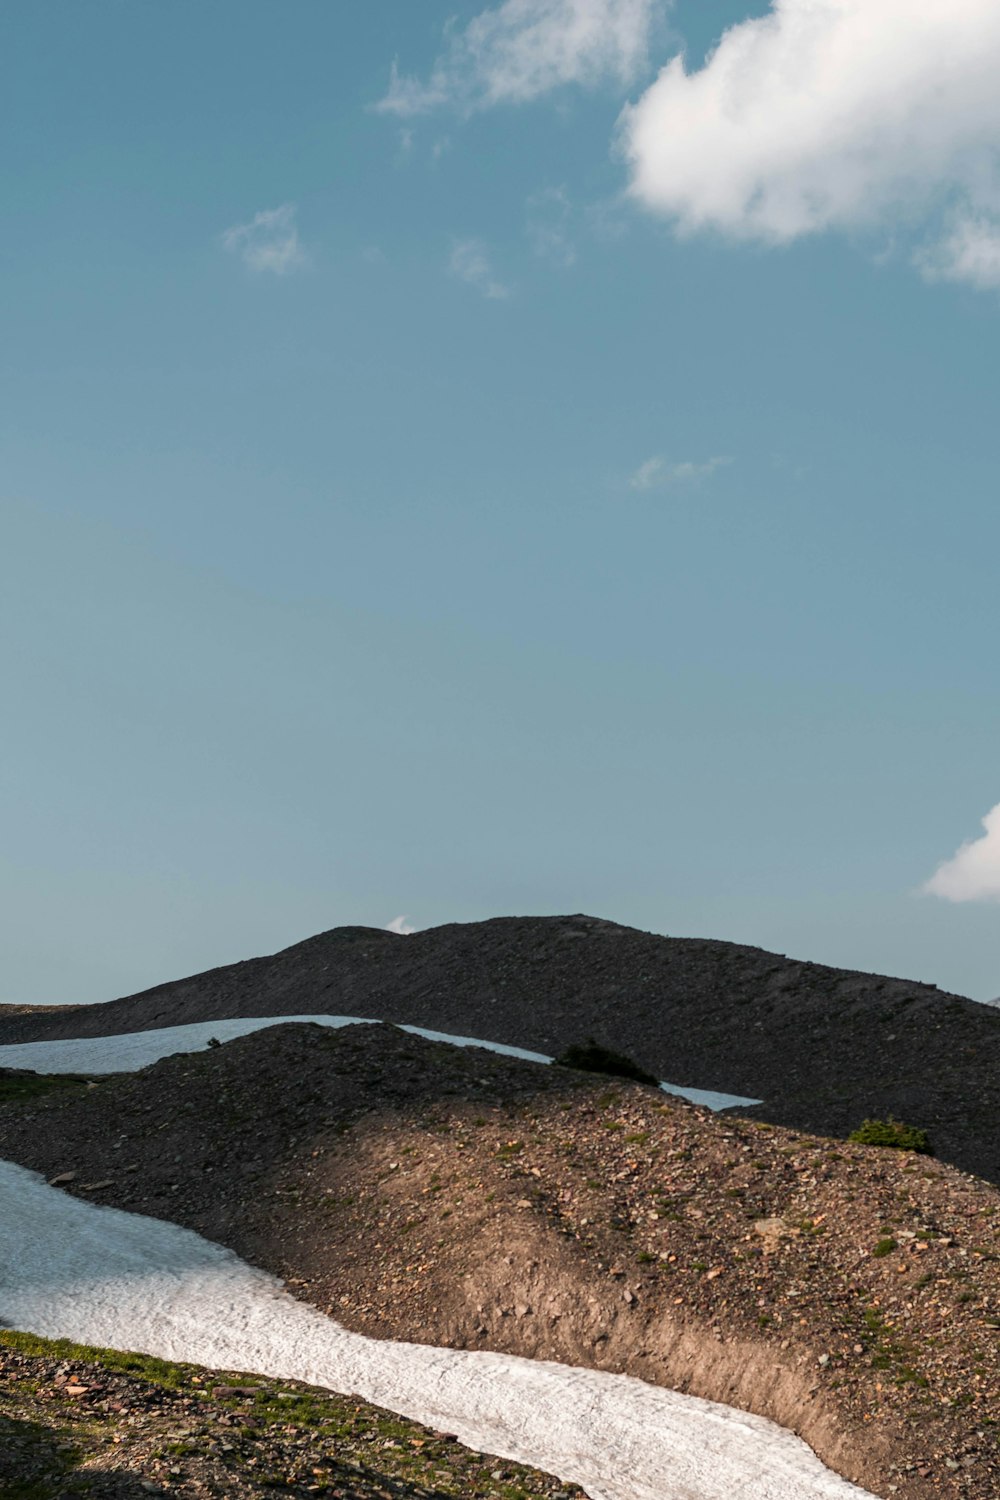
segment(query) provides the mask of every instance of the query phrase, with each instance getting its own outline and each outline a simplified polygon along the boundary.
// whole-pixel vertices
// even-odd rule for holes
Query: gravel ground
[[[771,1417],[804,1436],[831,1467],[879,1494],[917,1500],[935,1494],[993,1500],[999,1491],[1000,1196],[992,1187],[927,1157],[850,1145],[729,1116],[716,1117],[647,1088],[435,1044],[381,1025],[341,1031],[287,1024],[131,1074],[0,1107],[0,1155],[62,1179],[67,1192],[183,1223],[287,1279],[291,1290],[358,1331],[618,1369]]]
[[[865,1117],[893,1115],[930,1130],[940,1157],[990,1180],[1000,1181],[1000,1011],[921,984],[800,962],[756,948],[708,940],[661,937],[590,917],[506,918],[437,928],[405,937],[367,928],[337,928],[274,955],[220,968],[99,1006],[22,1014],[0,1010],[0,1042],[112,1033],[226,1017],[326,1012],[379,1018],[517,1045],[551,1055],[589,1035],[628,1052],[649,1071],[672,1082],[765,1099],[755,1114],[772,1122],[831,1135],[845,1135]]]

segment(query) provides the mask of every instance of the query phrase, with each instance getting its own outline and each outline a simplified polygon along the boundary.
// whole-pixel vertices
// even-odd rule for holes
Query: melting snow
[[[332,1027],[372,1023],[371,1018],[311,1014],[210,1021],[111,1036],[0,1045],[0,1066],[31,1069],[39,1072],[110,1073],[136,1070],[169,1055],[204,1049],[211,1037],[223,1042],[280,1023],[309,1022]],[[552,1063],[552,1059],[546,1055],[499,1043],[443,1033],[414,1025],[403,1025],[400,1029],[427,1039],[462,1046],[481,1047],[496,1053],[539,1063]],[[713,1110],[758,1104],[763,1101],[734,1095],[661,1083],[661,1089]]]
[[[533,1465],[584,1487],[593,1500],[822,1500],[875,1500],[826,1468],[799,1438],[761,1418],[620,1376],[495,1354],[372,1340],[352,1333],[284,1293],[278,1281],[179,1226],[82,1202],[46,1184],[36,1173],[0,1161],[0,1323],[39,1335],[144,1352],[164,1358],[306,1382],[362,1397],[435,1428],[452,1431],[469,1447]]]

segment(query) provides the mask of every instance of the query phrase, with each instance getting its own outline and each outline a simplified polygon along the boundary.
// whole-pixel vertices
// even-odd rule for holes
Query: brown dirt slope
[[[994,1500],[1000,1489],[1000,1193],[927,1157],[850,1145],[738,1118],[713,1116],[650,1088],[433,1044],[383,1026],[342,1031],[286,1024],[195,1055],[169,1058],[142,1072],[0,1108],[0,1155],[55,1176],[75,1172],[66,1189],[97,1201],[182,1222],[286,1278],[292,1290],[355,1329],[378,1335],[513,1352],[617,1370],[757,1411],[801,1433],[827,1463],[876,1493],[908,1499]]]
[[[587,916],[495,920],[439,927],[404,938],[372,928],[337,928],[270,956],[230,965],[102,1005],[17,1016],[0,1014],[0,1041],[101,1034],[224,1017],[328,1012],[407,1022],[552,1053],[589,1035],[628,1052],[662,1079],[765,1099],[757,1116],[799,1128],[844,1136],[865,1117],[893,1114],[930,1130],[939,1156],[981,1176],[1000,1182],[1000,1011],[922,984],[795,961],[763,950],[723,942],[655,936]]]

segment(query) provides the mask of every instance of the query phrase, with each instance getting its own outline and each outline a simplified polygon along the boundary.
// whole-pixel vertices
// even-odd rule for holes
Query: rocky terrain
[[[167,1364],[159,1360],[0,1332],[0,1494],[11,1500],[147,1500],[148,1495],[223,1496],[233,1500],[279,1495],[357,1500],[568,1500],[582,1492],[522,1466],[468,1451],[447,1434],[431,1431],[362,1402],[293,1383]]]
[[[656,1075],[678,1084],[722,1090],[764,1100],[758,1118],[824,1134],[845,1135],[865,1117],[893,1115],[929,1130],[938,1156],[980,1176],[1000,1181],[1000,1011],[918,983],[830,968],[731,943],[655,936],[591,917],[505,918],[443,927],[404,937],[367,927],[334,929],[269,957],[233,964],[102,1005],[17,1012],[0,1007],[0,1043],[136,1030],[224,1017],[329,1012],[400,1022],[517,1045],[549,1054],[588,1036],[623,1049]]]
[[[1000,1489],[1000,1194],[991,1186],[926,1156],[855,1145],[732,1116],[714,1116],[651,1088],[424,1041],[384,1025],[343,1030],[284,1024],[196,1054],[167,1058],[139,1073],[20,1093],[0,1107],[0,1156],[39,1170],[69,1193],[183,1223],[285,1278],[292,1291],[360,1332],[466,1347],[487,1348],[615,1370],[758,1412],[801,1434],[830,1466],[881,1496],[994,1500]]]

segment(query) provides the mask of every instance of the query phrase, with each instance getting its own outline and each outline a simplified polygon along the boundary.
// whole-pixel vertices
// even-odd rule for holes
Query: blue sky
[[[800,32],[805,0],[787,0],[782,16],[727,0],[508,0],[504,3],[125,3],[56,1],[7,11],[0,68],[4,205],[0,422],[4,835],[0,849],[3,1000],[92,1001],[279,946],[338,923],[429,925],[501,914],[584,910],[661,932],[735,939],[822,961],[907,975],[984,998],[1000,993],[1000,818],[980,826],[1000,798],[996,593],[1000,291],[999,109],[979,72],[1000,60],[998,19],[984,2],[870,0],[864,39],[851,35],[853,6],[830,0],[818,36]]]

